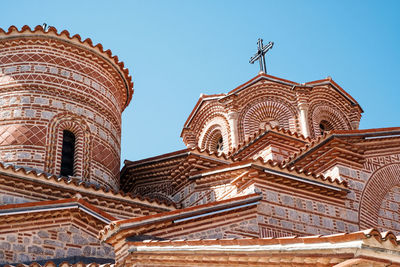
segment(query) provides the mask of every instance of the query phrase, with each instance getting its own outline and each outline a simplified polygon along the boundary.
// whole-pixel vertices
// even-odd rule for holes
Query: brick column
[[[234,111],[230,111],[228,114],[228,119],[231,131],[231,137],[232,147],[237,147],[238,143],[238,129],[237,124],[238,116],[238,112]]]
[[[304,103],[300,103],[298,104],[299,114],[300,123],[301,133],[306,137],[308,137],[310,134],[308,122],[308,104]]]

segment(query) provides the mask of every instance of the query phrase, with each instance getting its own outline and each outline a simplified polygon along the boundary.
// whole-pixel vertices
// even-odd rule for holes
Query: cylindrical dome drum
[[[89,38],[82,42],[79,35],[70,36],[67,30],[59,33],[52,27],[46,29],[38,25],[33,31],[26,25],[20,30],[13,26],[6,32],[0,29],[0,162],[36,169],[56,175],[76,177],[80,180],[118,190],[119,182],[121,128],[121,114],[131,100],[133,92],[133,84],[127,70],[109,50],[104,51],[100,44],[94,46]]]

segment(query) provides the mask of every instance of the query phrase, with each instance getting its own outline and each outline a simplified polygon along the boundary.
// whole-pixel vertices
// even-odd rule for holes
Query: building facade
[[[121,114],[131,100],[133,93],[132,79],[117,57],[77,35],[71,36],[66,30],[59,33],[53,28],[23,26],[20,30],[14,27],[0,33],[0,264],[28,264],[54,266],[113,264],[117,266],[164,266],[237,265],[384,266],[400,264],[400,251],[396,235],[400,235],[400,128],[359,129],[362,109],[355,99],[330,78],[304,83],[298,83],[262,73],[227,93],[201,96],[184,125],[181,135],[186,149],[137,161],[127,161],[120,172]]]

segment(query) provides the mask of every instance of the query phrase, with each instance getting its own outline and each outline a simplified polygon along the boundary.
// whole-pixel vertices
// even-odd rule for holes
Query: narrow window
[[[319,125],[320,130],[320,134],[323,135],[326,131],[330,131],[334,129],[333,125],[329,122],[325,120],[322,120]]]
[[[217,152],[222,152],[223,150],[223,139],[224,138],[220,137],[216,145],[216,148]]]
[[[67,130],[63,130],[63,143],[62,147],[61,166],[61,170],[60,175],[63,176],[73,176],[74,161],[75,143],[75,135],[71,132]]]

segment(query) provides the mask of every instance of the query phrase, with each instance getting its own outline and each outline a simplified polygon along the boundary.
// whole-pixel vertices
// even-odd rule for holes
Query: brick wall
[[[68,44],[61,38],[57,40],[33,36],[32,38],[10,39],[0,39],[0,160],[8,163],[35,168],[55,174],[59,174],[61,162],[62,130],[69,130],[75,134],[77,139],[75,150],[74,175],[88,181],[117,189],[119,185],[121,114],[125,107],[128,96],[120,76],[113,66],[102,57],[81,47]]]

